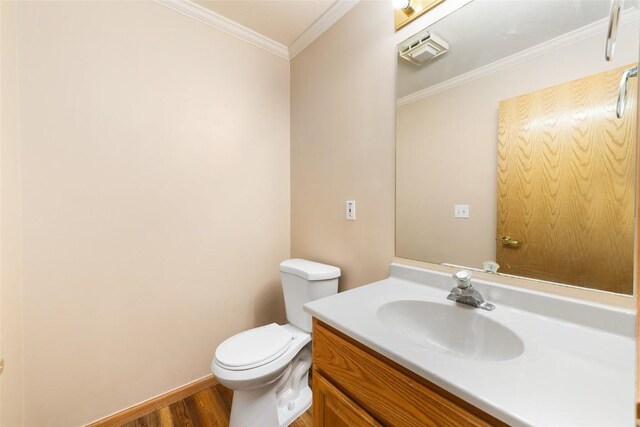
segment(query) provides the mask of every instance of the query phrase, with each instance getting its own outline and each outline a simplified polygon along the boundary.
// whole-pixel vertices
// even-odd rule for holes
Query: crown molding
[[[413,93],[397,100],[397,106],[402,106],[436,94],[486,76],[556,50],[570,45],[590,37],[600,34],[605,35],[608,22],[608,17],[555,38],[489,64]],[[640,20],[640,9],[634,8],[624,13],[624,10],[619,24],[622,25]]]
[[[289,48],[289,57],[292,59],[309,45],[334,24],[357,4],[360,0],[338,0],[306,30],[297,38],[293,42]]]
[[[156,3],[167,7],[215,28],[225,32],[287,60],[291,59],[296,56],[356,5],[361,0],[338,0],[288,47],[212,11],[189,0],[151,0]]]
[[[172,9],[217,29],[225,32],[287,60],[289,59],[289,51],[286,46],[271,39],[240,24],[188,0],[153,0],[154,2]]]

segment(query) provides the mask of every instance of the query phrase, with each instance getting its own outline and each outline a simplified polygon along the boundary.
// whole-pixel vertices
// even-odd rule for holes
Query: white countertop
[[[425,300],[457,306],[455,302],[445,300],[453,283],[447,274],[392,263],[391,276],[387,279],[306,304],[305,311],[322,321],[499,419],[511,425],[627,427],[635,425],[635,315],[631,311],[475,280],[472,285],[497,307],[492,313],[477,309],[479,315],[487,316],[516,333],[524,343],[524,352],[514,359],[503,361],[487,361],[468,359],[420,346],[395,332],[376,316],[377,309],[386,302],[397,300]]]

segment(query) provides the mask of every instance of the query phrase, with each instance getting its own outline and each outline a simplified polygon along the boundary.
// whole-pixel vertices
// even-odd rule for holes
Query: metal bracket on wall
[[[618,118],[622,118],[626,109],[627,91],[628,82],[629,78],[638,76],[638,67],[637,65],[623,72],[619,86],[618,99],[616,105],[616,115]]]
[[[610,12],[610,16],[608,26],[606,43],[605,48],[605,57],[606,61],[611,61],[613,56],[617,34],[618,29],[621,6],[620,0],[612,0]]]

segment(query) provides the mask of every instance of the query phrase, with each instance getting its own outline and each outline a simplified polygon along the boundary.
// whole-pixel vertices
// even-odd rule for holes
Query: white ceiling
[[[474,0],[428,28],[433,32],[450,43],[450,51],[432,61],[418,67],[398,57],[398,70],[397,97],[401,98],[514,54],[609,16],[610,0]],[[632,2],[628,1],[625,7],[630,6]]]
[[[194,2],[212,11],[265,36],[289,48],[295,40],[299,37],[333,5],[338,1],[335,0],[194,0]]]

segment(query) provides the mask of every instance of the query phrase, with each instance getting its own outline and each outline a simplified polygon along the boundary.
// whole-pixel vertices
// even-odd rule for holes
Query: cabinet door
[[[376,421],[363,409],[341,392],[326,379],[316,372],[313,373],[313,423],[314,427],[349,427],[380,426],[380,424]]]

